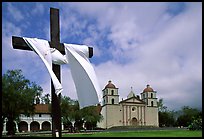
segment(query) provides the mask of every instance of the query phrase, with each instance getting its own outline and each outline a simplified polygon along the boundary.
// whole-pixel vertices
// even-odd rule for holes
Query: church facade
[[[119,101],[119,96],[118,89],[110,80],[108,83],[102,91],[103,92],[102,103],[102,108],[101,113],[103,117],[103,121],[99,122],[97,126],[105,129],[110,128],[116,126],[154,126],[158,127],[159,126],[158,115],[158,111],[157,100],[156,96],[157,92],[152,89],[149,84],[140,94],[140,97],[139,95],[135,95],[133,91],[130,92],[125,100]]]

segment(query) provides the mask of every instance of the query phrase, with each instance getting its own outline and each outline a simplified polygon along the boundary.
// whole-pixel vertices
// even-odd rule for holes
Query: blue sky
[[[12,48],[11,36],[32,37],[48,40],[50,40],[50,7],[59,8],[60,12],[60,36],[61,42],[68,43],[91,45],[94,49],[94,55],[90,60],[93,65],[97,75],[101,89],[103,89],[110,79],[119,89],[120,100],[125,99],[130,92],[132,87],[135,94],[139,96],[148,83],[157,93],[157,98],[164,98],[164,103],[169,109],[174,110],[180,109],[183,106],[189,106],[198,108],[202,108],[202,25],[202,2],[189,2],[185,3],[177,2],[144,2],[130,2],[126,3],[122,2],[101,2],[58,2],[2,2],[2,74],[11,69],[22,69],[24,76],[28,79],[35,82],[44,88],[44,94],[50,93],[50,77],[43,63],[37,55],[30,51],[17,50]],[[62,77],[62,83],[64,90],[62,94],[77,100],[76,90],[70,72],[69,65],[63,65],[61,69]]]

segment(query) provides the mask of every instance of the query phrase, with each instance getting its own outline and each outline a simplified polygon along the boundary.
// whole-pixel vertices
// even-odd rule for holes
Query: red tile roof
[[[36,104],[35,107],[35,113],[51,113],[51,107],[50,106],[52,105],[48,104]]]

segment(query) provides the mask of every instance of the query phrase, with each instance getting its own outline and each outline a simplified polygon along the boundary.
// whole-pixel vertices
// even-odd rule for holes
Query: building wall
[[[158,108],[156,107],[147,107],[146,112],[146,124],[149,126],[159,126],[158,115]]]
[[[106,128],[109,128],[115,126],[121,126],[122,122],[121,120],[122,118],[122,111],[120,111],[121,107],[119,104],[114,104],[116,105],[106,105],[107,110],[106,113],[107,117],[106,115]]]
[[[125,126],[129,126],[133,125],[135,126],[144,125],[146,121],[145,120],[145,105],[140,105],[130,104],[126,105],[128,104],[123,104],[122,109],[122,122],[123,124],[121,125]]]
[[[122,126],[122,107],[118,104],[113,105],[107,104],[109,105],[104,105],[102,108],[101,113],[103,116],[103,120],[101,122],[97,123],[97,126],[103,128],[109,128],[115,126]]]
[[[105,104],[102,108],[101,113],[103,117],[103,119],[99,122],[97,123],[97,127],[106,128],[106,121],[107,117],[106,110],[107,107],[105,107]]]

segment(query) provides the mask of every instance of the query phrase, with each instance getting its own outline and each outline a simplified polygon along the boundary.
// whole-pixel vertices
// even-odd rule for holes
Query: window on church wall
[[[134,107],[133,106],[132,111],[135,111],[137,109]]]
[[[153,108],[153,101],[151,101],[151,105]]]
[[[111,99],[111,103],[114,104],[114,99]]]
[[[151,93],[151,98],[153,98],[153,93]]]
[[[114,90],[111,90],[111,95],[114,95]]]

